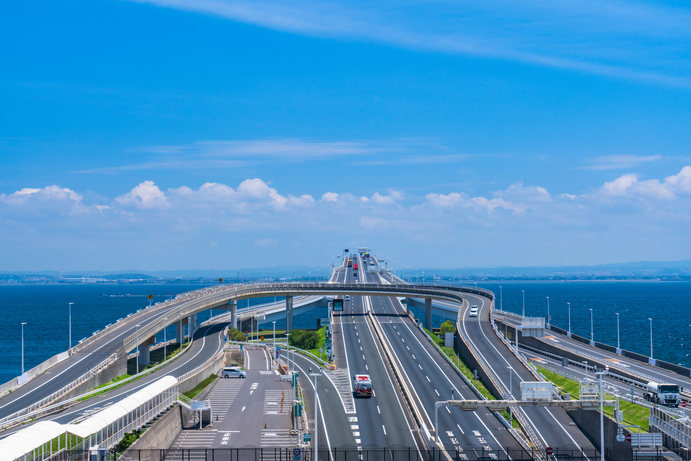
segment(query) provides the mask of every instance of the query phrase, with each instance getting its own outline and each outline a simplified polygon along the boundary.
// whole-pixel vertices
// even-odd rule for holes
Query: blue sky
[[[362,2],[155,0],[117,1],[14,2],[4,6],[0,22],[1,56],[0,92],[0,270],[84,270],[232,268],[297,264],[322,265],[343,247],[363,244],[413,267],[437,267],[590,264],[644,260],[691,260],[691,28],[691,10],[685,2],[573,1]]]

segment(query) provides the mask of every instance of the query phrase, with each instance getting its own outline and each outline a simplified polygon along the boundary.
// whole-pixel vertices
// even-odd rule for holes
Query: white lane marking
[[[427,376],[425,376],[429,383],[430,382],[431,382],[429,377]]]
[[[460,430],[462,434],[465,434],[463,430],[462,429],[458,423],[457,425],[458,429]]]
[[[366,369],[368,372],[368,366],[369,365],[365,364]]]
[[[436,390],[438,389],[434,389],[434,390],[438,397],[439,396],[440,398],[440,395],[438,391]]]
[[[366,360],[364,355],[362,356],[364,361],[365,360]]]
[[[351,430],[359,430],[359,425],[352,425],[350,426]]]
[[[383,431],[385,436],[387,434],[386,431],[385,427],[386,426],[382,425]]]
[[[409,346],[406,346],[407,350],[410,351],[410,350]]]
[[[246,408],[244,405],[241,411],[242,411],[243,413]]]
[[[415,356],[411,354],[413,359],[416,360]]]
[[[377,406],[377,410],[380,415],[381,413],[379,406]]]
[[[420,369],[421,371],[422,369],[422,368],[420,364],[418,364],[418,365]]]
[[[360,346],[360,350],[363,351],[362,346]]]
[[[445,407],[448,413],[450,414],[451,412],[449,408],[447,407]]]

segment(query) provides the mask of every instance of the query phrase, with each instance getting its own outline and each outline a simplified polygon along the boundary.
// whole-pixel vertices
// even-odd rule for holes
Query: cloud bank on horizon
[[[517,182],[488,196],[473,196],[465,192],[409,194],[394,189],[362,197],[346,191],[324,191],[320,196],[283,194],[260,178],[247,179],[236,185],[206,183],[195,189],[183,185],[165,190],[149,179],[110,199],[85,199],[85,193],[54,185],[0,194],[0,225],[4,238],[4,253],[18,257],[4,259],[0,270],[32,269],[31,258],[37,252],[49,252],[45,263],[62,269],[95,268],[119,269],[128,267],[182,269],[206,261],[210,268],[249,267],[288,261],[307,251],[310,258],[296,258],[300,261],[312,261],[322,251],[322,260],[348,242],[366,244],[378,250],[395,254],[405,263],[405,255],[411,254],[411,265],[437,264],[441,266],[550,264],[560,257],[576,263],[601,263],[612,259],[651,259],[648,248],[635,248],[638,239],[656,240],[655,251],[674,260],[677,245],[687,237],[674,230],[688,225],[691,215],[680,210],[691,210],[691,165],[661,179],[645,179],[636,174],[623,174],[584,194],[551,194],[546,188]],[[609,243],[610,249],[604,254],[577,254],[589,240]],[[433,257],[424,257],[426,251],[437,252]],[[50,251],[40,242],[51,241]]]

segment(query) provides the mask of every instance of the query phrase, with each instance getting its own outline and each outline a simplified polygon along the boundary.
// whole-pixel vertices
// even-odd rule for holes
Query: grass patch
[[[312,349],[307,349],[306,351],[311,353],[318,357],[319,357],[323,360],[326,360],[325,347],[326,332],[327,326],[321,328],[315,331],[319,336],[319,340],[316,348]],[[321,355],[319,351],[320,347],[323,351]]]
[[[631,425],[641,426],[643,432],[649,431],[649,424],[650,410],[644,406],[620,399],[619,403],[623,416],[624,422]],[[579,383],[543,368],[538,366],[538,370],[544,375],[547,380],[553,383],[562,390],[571,394],[572,398],[579,398]],[[613,418],[615,407],[604,407],[604,413]],[[615,397],[610,395],[606,395],[606,399],[615,399]]]
[[[219,377],[214,374],[205,379],[192,389],[182,394],[190,399],[194,398],[216,379]]]
[[[143,430],[135,430],[125,434],[123,438],[115,447],[115,451],[119,454],[123,453],[126,449],[130,447],[140,436],[143,432]]]

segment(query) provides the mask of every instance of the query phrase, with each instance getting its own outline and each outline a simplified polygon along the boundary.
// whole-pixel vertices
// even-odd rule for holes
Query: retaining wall
[[[161,455],[166,453],[164,450],[171,446],[181,431],[183,426],[183,418],[182,411],[183,409],[179,404],[171,408],[149,428],[121,455],[121,459],[137,459],[139,455],[138,450],[152,450],[146,455],[150,456],[150,461],[162,461]]]
[[[619,442],[616,440],[617,430],[617,423],[605,415],[604,420],[604,439],[606,448],[605,453],[606,459],[610,461],[632,461],[633,457],[633,451],[630,442]],[[600,449],[600,412],[595,410],[569,410],[568,414],[576,424],[581,431],[599,451]],[[624,428],[624,435],[628,432]]]
[[[205,379],[213,374],[217,374],[220,370],[222,366],[225,354],[222,354],[208,366],[206,368],[195,375],[179,383],[178,386],[179,392],[182,393],[187,392],[195,387]]]
[[[502,398],[501,390],[495,388],[493,382],[486,373],[484,369],[480,364],[468,346],[457,332],[455,336],[455,341],[456,349],[463,360],[471,370],[477,370],[477,374],[479,379],[492,394],[495,398],[500,399]]]

